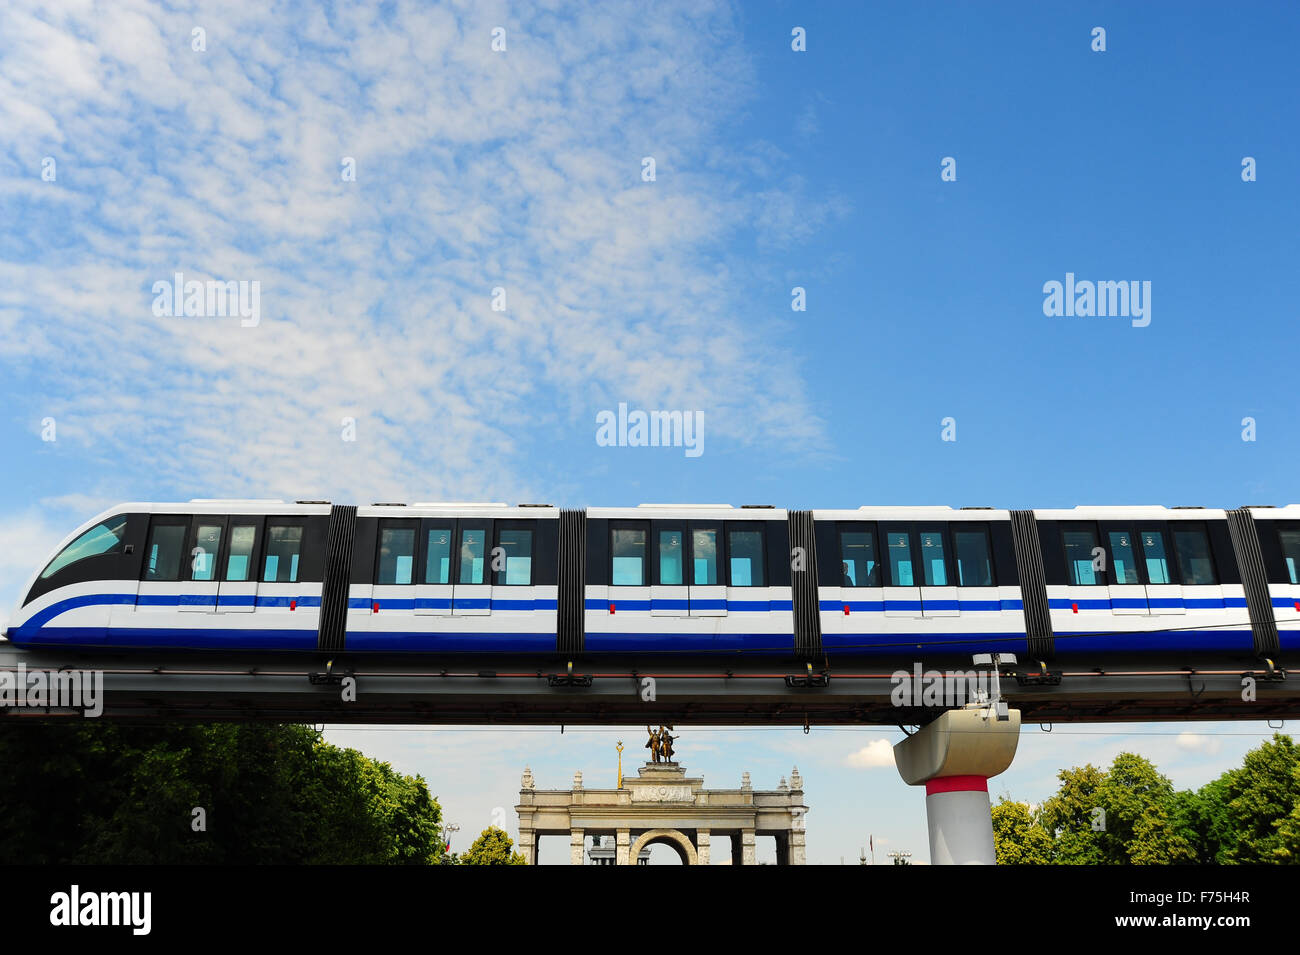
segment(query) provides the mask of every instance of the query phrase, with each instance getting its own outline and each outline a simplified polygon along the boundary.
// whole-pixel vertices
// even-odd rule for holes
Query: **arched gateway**
[[[676,850],[681,860],[683,865],[699,865],[697,852],[689,838],[679,831],[670,829],[654,829],[641,834],[632,845],[628,853],[628,858],[636,858],[642,849],[656,843],[667,844]]]
[[[730,836],[732,865],[755,865],[755,838],[767,836],[775,837],[778,865],[803,865],[806,861],[803,790],[798,768],[774,790],[754,790],[746,773],[737,789],[705,789],[701,777],[687,777],[685,768],[674,762],[650,762],[639,768],[637,777],[622,777],[618,789],[585,789],[580,772],[576,773],[570,790],[537,790],[531,770],[524,771],[517,811],[519,822],[519,849],[531,865],[537,861],[537,840],[543,836],[568,836],[571,864],[582,865],[586,837],[614,836],[615,865],[629,865],[643,849],[656,842],[671,845],[687,865],[710,865],[711,838],[716,835]]]

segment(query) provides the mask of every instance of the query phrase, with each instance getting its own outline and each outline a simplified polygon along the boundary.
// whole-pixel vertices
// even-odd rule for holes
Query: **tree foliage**
[[[1004,797],[992,809],[992,819],[997,863],[1001,865],[1048,864],[1052,862],[1052,838],[1044,829],[1029,805],[1025,803],[1012,801]]]
[[[492,826],[482,832],[469,849],[458,861],[463,865],[526,865],[523,853],[512,852],[513,843],[505,831],[496,826]]]
[[[36,863],[196,863],[221,864],[436,863],[443,852],[439,834],[441,811],[421,777],[408,777],[353,750],[328,745],[312,728],[293,725],[229,724],[135,725],[90,721],[59,725],[0,719],[0,763],[10,770],[0,776],[0,842],[14,858]]]
[[[1231,770],[1197,790],[1174,791],[1172,783],[1146,759],[1133,753],[1120,753],[1107,771],[1090,764],[1060,771],[1058,791],[1034,812],[1028,805],[1004,798],[992,811],[995,846],[999,864],[1262,864],[1300,864],[1300,751],[1290,738],[1278,734],[1247,754],[1240,768]]]
[[[1295,853],[1295,817],[1300,793],[1297,774],[1298,754],[1295,743],[1287,736],[1275,733],[1272,740],[1247,754],[1242,767],[1224,774],[1220,791],[1227,823],[1216,861],[1247,864],[1300,862]]]

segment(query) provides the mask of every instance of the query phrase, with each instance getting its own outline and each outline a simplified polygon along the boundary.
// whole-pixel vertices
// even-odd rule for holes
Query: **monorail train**
[[[344,506],[319,501],[195,501],[184,504],[125,504],[103,513],[68,537],[28,584],[4,635],[17,646],[78,648],[552,655],[772,654],[799,660],[1006,651],[1038,661],[1098,654],[1177,651],[1269,658],[1300,647],[1300,506],[1240,508],[1086,507],[1058,510],[869,506],[851,510],[790,511],[764,506],[670,505],[562,510],[547,505],[451,504]]]

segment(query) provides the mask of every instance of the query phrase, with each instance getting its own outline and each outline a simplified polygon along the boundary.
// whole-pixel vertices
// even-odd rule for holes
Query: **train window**
[[[1098,548],[1096,533],[1091,528],[1064,530],[1062,534],[1070,585],[1098,585],[1104,582],[1094,561],[1095,553]]]
[[[983,528],[971,529],[953,530],[953,536],[957,575],[957,585],[964,587],[990,587],[994,585],[992,567],[990,556],[988,534]]]
[[[717,542],[718,532],[716,528],[694,530],[692,536],[693,542],[692,551],[693,573],[693,582],[695,586],[716,586],[718,582],[718,565]]]
[[[389,526],[380,528],[379,558],[375,584],[380,585],[408,585],[413,582],[416,536],[415,528],[411,527]]]
[[[1136,585],[1141,583],[1138,573],[1137,562],[1134,554],[1132,533],[1126,531],[1113,531],[1109,533],[1110,553],[1113,574],[1112,579],[1115,585]]]
[[[41,579],[47,579],[70,564],[89,557],[110,554],[121,554],[123,550],[127,519],[126,515],[116,515],[90,529],[79,536],[59,553],[55,557],[40,575]]]
[[[1194,528],[1178,528],[1173,531],[1175,548],[1182,575],[1183,584],[1188,586],[1213,585],[1218,583],[1215,572],[1208,536],[1204,529]]]
[[[946,566],[944,536],[941,530],[931,528],[919,530],[924,586],[949,586]]]
[[[658,535],[659,547],[659,565],[660,573],[659,584],[666,586],[680,586],[684,584],[683,571],[684,567],[683,534],[682,530],[661,530]]]
[[[914,579],[910,534],[905,532],[890,532],[885,535],[890,571],[890,578],[892,586],[916,586]]]
[[[763,533],[758,530],[728,530],[727,548],[730,570],[730,585],[734,587],[765,587],[763,552]]]
[[[875,546],[875,534],[870,531],[841,532],[840,541],[842,569],[842,587],[874,587],[880,585],[879,577],[880,573],[879,562]]]
[[[231,529],[225,581],[237,582],[248,581],[253,567],[253,554],[256,535],[256,525],[245,524],[241,525],[232,525]]]
[[[222,535],[224,528],[222,524],[205,524],[199,523],[196,532],[194,546],[191,551],[191,581],[213,581],[215,577]]]
[[[427,534],[427,548],[424,580],[425,584],[445,585],[450,583],[451,543],[452,531],[449,526],[430,529]]]
[[[526,586],[532,583],[532,547],[533,531],[524,529],[502,529],[499,534],[499,543],[504,555],[504,577],[500,576],[496,579],[508,586]]]
[[[188,527],[180,524],[154,524],[151,528],[148,549],[146,553],[145,581],[180,581],[182,561],[184,556],[184,545]]]
[[[302,546],[302,526],[267,524],[267,539],[263,578],[263,582],[296,582],[298,578],[298,570]]]
[[[482,585],[485,581],[485,551],[486,529],[461,528],[459,585]]]
[[[1290,583],[1295,584],[1300,583],[1300,531],[1294,530],[1279,530],[1279,539]]]
[[[1141,542],[1147,574],[1147,582],[1152,585],[1170,584],[1171,580],[1164,535],[1161,531],[1148,529],[1141,530],[1139,538]]]
[[[615,586],[646,586],[646,531],[636,528],[612,528],[611,533],[611,584]]]

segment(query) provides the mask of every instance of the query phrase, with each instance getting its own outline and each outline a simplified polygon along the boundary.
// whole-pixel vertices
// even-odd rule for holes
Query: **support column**
[[[534,830],[521,829],[519,833],[519,841],[518,848],[525,858],[526,864],[531,865],[536,865],[536,836]]]
[[[630,830],[626,829],[618,829],[616,832],[616,843],[615,864],[618,866],[627,866],[635,863],[629,860],[630,846]]]
[[[802,827],[796,827],[789,833],[789,865],[806,865],[806,834]]]
[[[896,765],[907,785],[925,785],[931,863],[936,865],[955,864],[996,864],[987,780],[1009,768],[1018,744],[1021,712],[1010,709],[1007,720],[999,721],[987,705],[965,709],[949,711],[894,747]]]
[[[785,866],[789,865],[789,847],[788,834],[779,832],[774,835],[774,839],[776,848],[776,864],[779,866]]]
[[[697,830],[696,840],[697,854],[697,865],[710,865],[710,830]]]
[[[755,832],[753,829],[744,829],[741,834],[742,860],[742,865],[752,866],[757,864],[756,859]]]
[[[570,865],[583,865],[583,857],[585,838],[585,831],[582,829],[571,829],[571,854]]]

